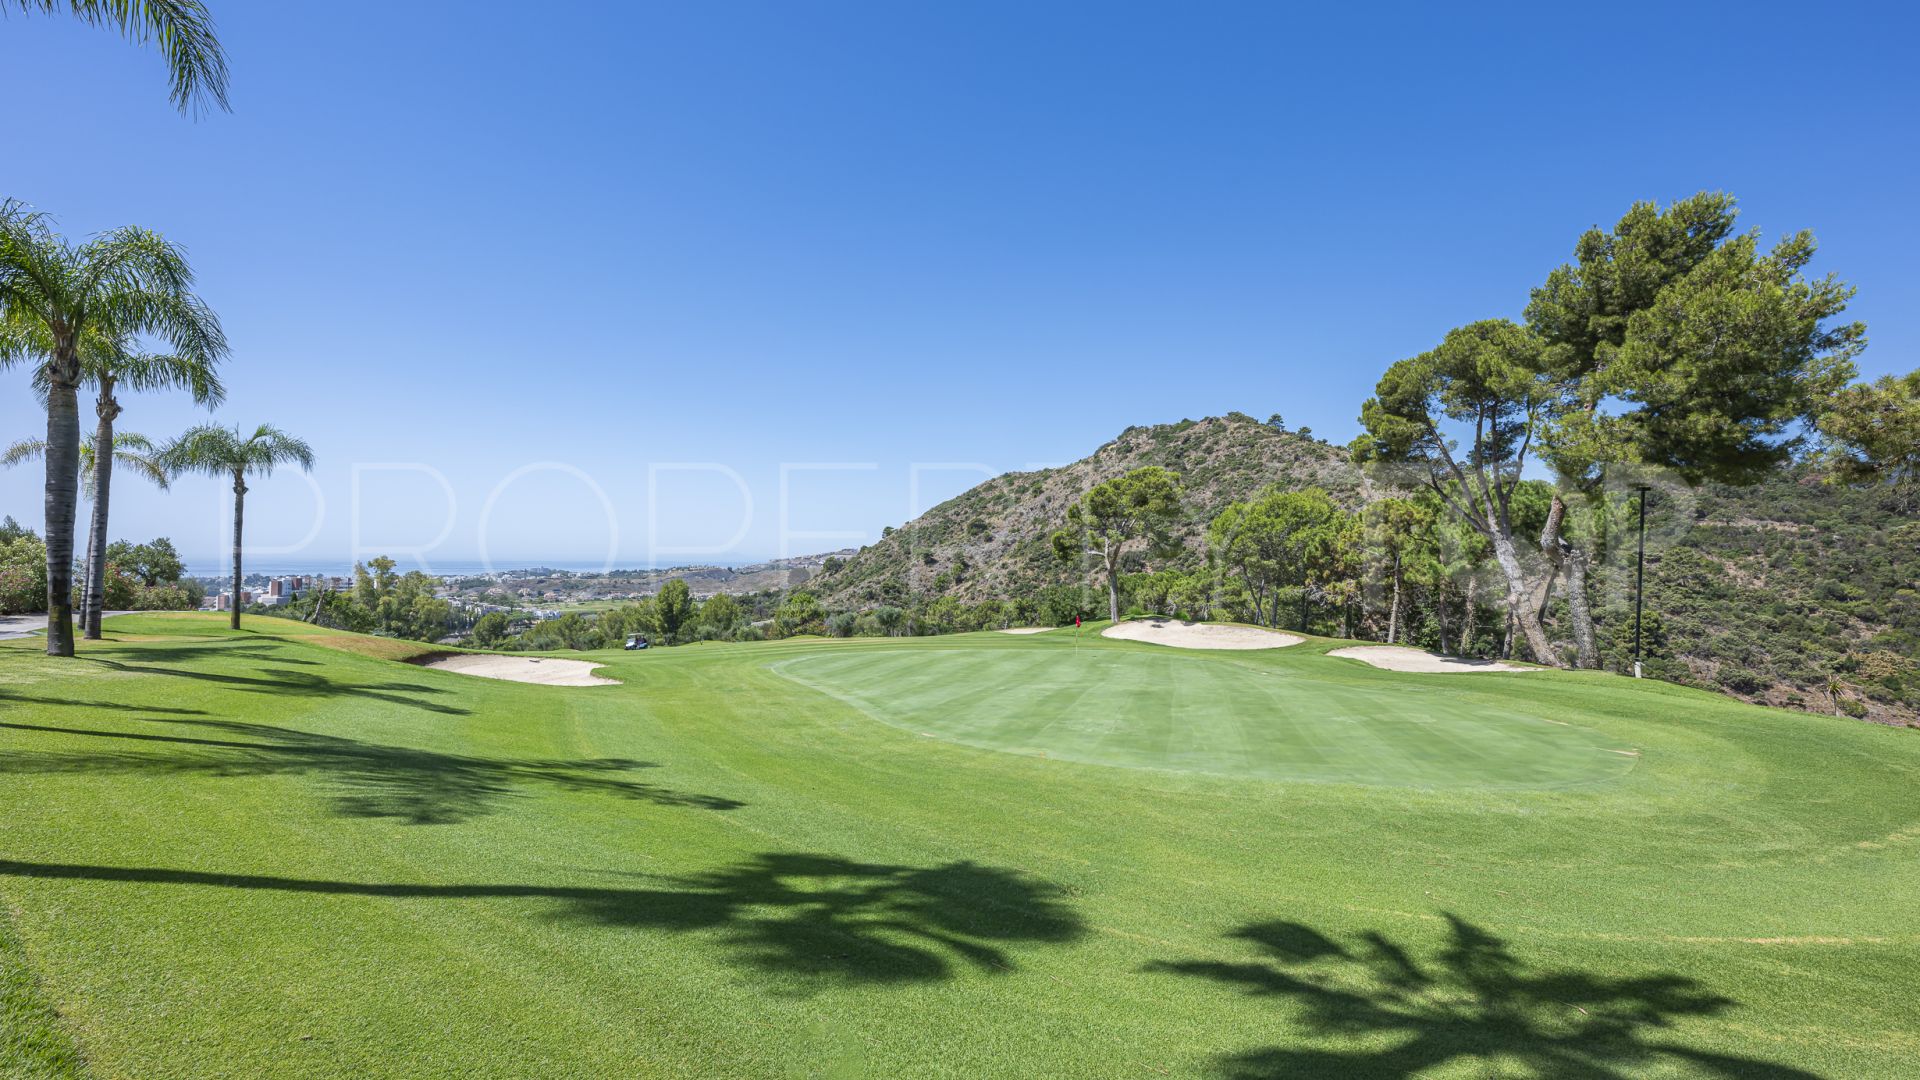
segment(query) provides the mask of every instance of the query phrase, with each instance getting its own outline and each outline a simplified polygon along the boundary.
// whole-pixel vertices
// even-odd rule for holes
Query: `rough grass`
[[[1328,643],[1223,658],[1064,635],[724,646],[596,655],[625,685],[571,690],[465,678],[324,646],[295,624],[142,617],[115,621],[112,640],[67,663],[46,660],[27,642],[0,648],[0,912],[0,1075],[64,1075],[83,1058],[103,1076],[1489,1076],[1903,1076],[1919,1053],[1920,738],[1907,731],[1763,710],[1690,691],[1593,675],[1403,676],[1321,656]],[[1310,725],[1305,709],[1326,696],[1364,703],[1413,758],[1446,754],[1445,731],[1483,716],[1491,738],[1553,718],[1641,756],[1570,787],[1502,786],[1480,753],[1456,746],[1450,786],[1384,764],[1363,783],[1236,773],[1233,738],[1270,765],[1314,752],[1355,769],[1353,723]],[[1007,751],[1040,736],[1127,758],[1122,767]],[[1089,713],[1123,713],[1121,726],[1088,739]],[[1020,680],[1050,679],[1057,694],[1019,700]],[[1290,734],[1262,751],[1263,716]],[[925,673],[948,672],[944,707]],[[972,689],[1006,706],[982,712]]]

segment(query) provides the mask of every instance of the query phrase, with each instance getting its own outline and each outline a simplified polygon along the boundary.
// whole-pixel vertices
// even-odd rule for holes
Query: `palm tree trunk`
[[[244,509],[244,496],[247,490],[242,474],[236,472],[233,480],[234,508],[232,548],[232,567],[230,617],[230,628],[238,631],[241,627],[241,590],[243,577],[242,566],[242,544]]]
[[[113,377],[102,374],[96,406],[97,422],[95,440],[94,471],[94,489],[87,563],[87,578],[82,607],[83,637],[88,640],[101,639],[106,573],[111,472],[114,459],[114,422],[121,410],[113,396]]]
[[[78,361],[56,356],[48,393],[45,498],[45,532],[48,593],[47,656],[71,657],[74,653],[74,634],[72,609],[74,536],[76,519],[79,460],[79,426],[76,379],[68,374],[78,370]]]

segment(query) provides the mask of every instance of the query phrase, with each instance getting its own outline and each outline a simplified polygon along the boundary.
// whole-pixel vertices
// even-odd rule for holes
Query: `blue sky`
[[[1586,225],[1611,222],[1633,201],[1724,188],[1768,236],[1807,226],[1822,239],[1821,266],[1860,287],[1853,313],[1869,323],[1868,375],[1920,365],[1920,222],[1912,208],[1920,79],[1908,53],[1917,20],[1896,6],[1367,7],[1298,12],[1286,5],[353,3],[312,5],[210,0],[233,63],[233,112],[189,122],[170,109],[157,56],[61,17],[0,18],[0,77],[13,91],[0,191],[54,213],[70,235],[139,222],[187,245],[234,344],[222,422],[274,421],[310,439],[321,458],[312,486],[291,474],[254,485],[247,539],[269,559],[427,548],[426,560],[596,559],[725,562],[853,544],[982,478],[952,463],[1002,470],[1077,459],[1127,426],[1241,410],[1345,441],[1380,370],[1470,319],[1513,314]],[[198,558],[221,550],[221,489],[189,478],[165,495],[126,482],[115,491],[115,535],[169,537]],[[204,417],[181,398],[131,399],[122,426],[164,436]],[[9,440],[42,430],[23,373],[1,374],[0,434]],[[0,477],[0,510],[38,523],[38,478],[21,469]]]

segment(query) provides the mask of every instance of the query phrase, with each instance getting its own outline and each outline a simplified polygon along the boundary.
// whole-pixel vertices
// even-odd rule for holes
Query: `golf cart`
[[[628,651],[648,649],[649,641],[644,635],[635,633],[627,636],[624,647]]]

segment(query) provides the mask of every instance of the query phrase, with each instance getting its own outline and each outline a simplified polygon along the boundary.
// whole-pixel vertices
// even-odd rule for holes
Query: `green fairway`
[[[1920,1057],[1920,733],[1752,707],[1694,691],[1588,672],[1405,676],[1326,656],[1324,640],[1268,652],[1203,653],[1059,634],[713,645],[593,655],[622,685],[564,689],[486,680],[396,663],[417,647],[256,617],[234,634],[215,616],[118,618],[75,662],[46,659],[32,640],[0,645],[0,1076],[178,1077],[533,1076],[1899,1077]]]
[[[1458,693],[1464,687],[1356,680],[1337,661],[1174,651],[1161,646],[1068,649],[1016,647],[899,651],[833,650],[781,661],[775,671],[843,700],[885,723],[971,745],[1088,763],[1254,777],[1436,787],[1545,787],[1605,780],[1631,769],[1636,751],[1566,721],[1514,711],[1513,698]]]

